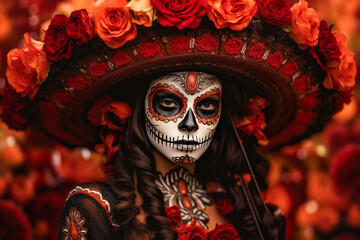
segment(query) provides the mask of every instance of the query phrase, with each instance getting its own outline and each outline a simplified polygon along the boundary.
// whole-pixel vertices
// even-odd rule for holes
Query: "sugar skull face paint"
[[[181,164],[189,164],[195,162],[206,151],[210,144],[214,135],[220,117],[221,109],[221,95],[222,87],[220,81],[213,75],[201,72],[175,72],[156,79],[151,82],[145,98],[145,108],[146,116],[145,118],[147,135],[154,148],[161,153],[171,161]]]

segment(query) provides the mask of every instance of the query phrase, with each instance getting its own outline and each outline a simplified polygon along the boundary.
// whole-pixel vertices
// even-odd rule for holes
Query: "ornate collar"
[[[155,182],[164,195],[164,198],[166,207],[171,207],[175,205],[179,205],[181,216],[181,220],[183,224],[191,224],[195,220],[199,222],[204,228],[208,229],[207,224],[209,220],[208,215],[204,212],[205,208],[205,205],[211,205],[212,201],[204,188],[202,183],[186,169],[181,167],[168,172],[164,177],[158,172],[158,178]]]

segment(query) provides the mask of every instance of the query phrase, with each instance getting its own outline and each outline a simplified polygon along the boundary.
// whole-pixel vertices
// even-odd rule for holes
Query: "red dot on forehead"
[[[187,77],[186,82],[187,89],[191,90],[189,91],[194,91],[197,85],[198,77],[196,73],[194,72],[190,72]]]

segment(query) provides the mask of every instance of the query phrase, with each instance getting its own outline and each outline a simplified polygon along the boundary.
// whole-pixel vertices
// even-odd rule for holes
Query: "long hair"
[[[152,147],[147,138],[145,128],[144,97],[145,93],[144,88],[142,96],[138,101],[128,122],[127,128],[123,135],[120,149],[114,161],[114,176],[110,186],[117,204],[113,209],[113,216],[116,221],[131,231],[140,232],[151,232],[154,239],[177,239],[177,232],[171,229],[171,220],[165,215],[164,204],[164,198],[162,193],[155,184],[156,175],[155,162],[151,152]],[[230,83],[223,83],[222,114],[212,142],[208,149],[196,163],[195,175],[205,181],[215,181],[221,184],[226,190],[226,194],[232,201],[234,205],[234,211],[227,216],[238,231],[241,237],[245,239],[258,239],[253,218],[246,203],[243,192],[240,187],[236,185],[234,180],[229,178],[227,174],[230,170],[234,172],[243,173],[245,166],[243,153],[240,148],[231,126],[227,111],[235,111],[239,114],[243,115],[247,114],[246,109],[247,97],[236,92]],[[261,189],[267,188],[265,178],[268,169],[266,163],[256,151],[252,139],[244,139],[244,144],[258,182]],[[277,234],[273,218],[260,207],[262,203],[254,185],[250,181],[249,188],[255,199],[264,228],[262,230],[267,239],[274,239]],[[146,215],[146,225],[140,224],[136,219],[136,215],[140,213],[140,209],[135,204],[136,195],[135,188],[142,197],[142,207]],[[228,108],[236,105],[236,110]],[[134,177],[136,174],[136,183]]]

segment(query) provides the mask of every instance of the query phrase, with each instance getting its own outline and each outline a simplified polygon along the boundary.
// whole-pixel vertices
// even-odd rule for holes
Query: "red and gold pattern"
[[[201,123],[209,125],[215,124],[216,122],[219,118],[221,110],[221,105],[219,105],[218,111],[216,115],[212,118],[208,119],[204,119],[200,117],[197,113],[197,111],[195,111],[195,114],[200,124]],[[212,89],[211,89],[195,99],[193,109],[196,109],[196,105],[202,100],[212,95],[219,94],[217,95],[221,96],[220,91],[218,88],[214,88]]]
[[[183,94],[176,88],[172,85],[165,84],[161,84],[159,83],[151,89],[151,92],[148,97],[149,102],[148,104],[149,110],[152,116],[153,117],[158,121],[163,121],[165,122],[172,121],[176,122],[179,117],[183,117],[184,116],[187,105],[187,100]],[[153,107],[153,97],[155,93],[160,90],[165,90],[175,94],[176,95],[181,99],[182,103],[182,107],[178,114],[172,117],[165,117],[160,115],[156,113]]]
[[[79,211],[76,210],[76,208],[72,208],[69,212],[68,216],[66,216],[66,226],[62,227],[62,231],[64,234],[63,240],[86,240],[85,235],[86,233],[87,235],[87,229],[83,226],[85,223],[85,218],[82,217]]]
[[[102,194],[100,192],[87,188],[83,188],[79,186],[78,186],[69,192],[67,199],[76,194],[81,194],[81,193],[89,195],[95,199],[96,201],[100,203],[106,212],[110,221],[111,222],[112,222],[112,218],[110,205],[108,201],[104,199]]]

